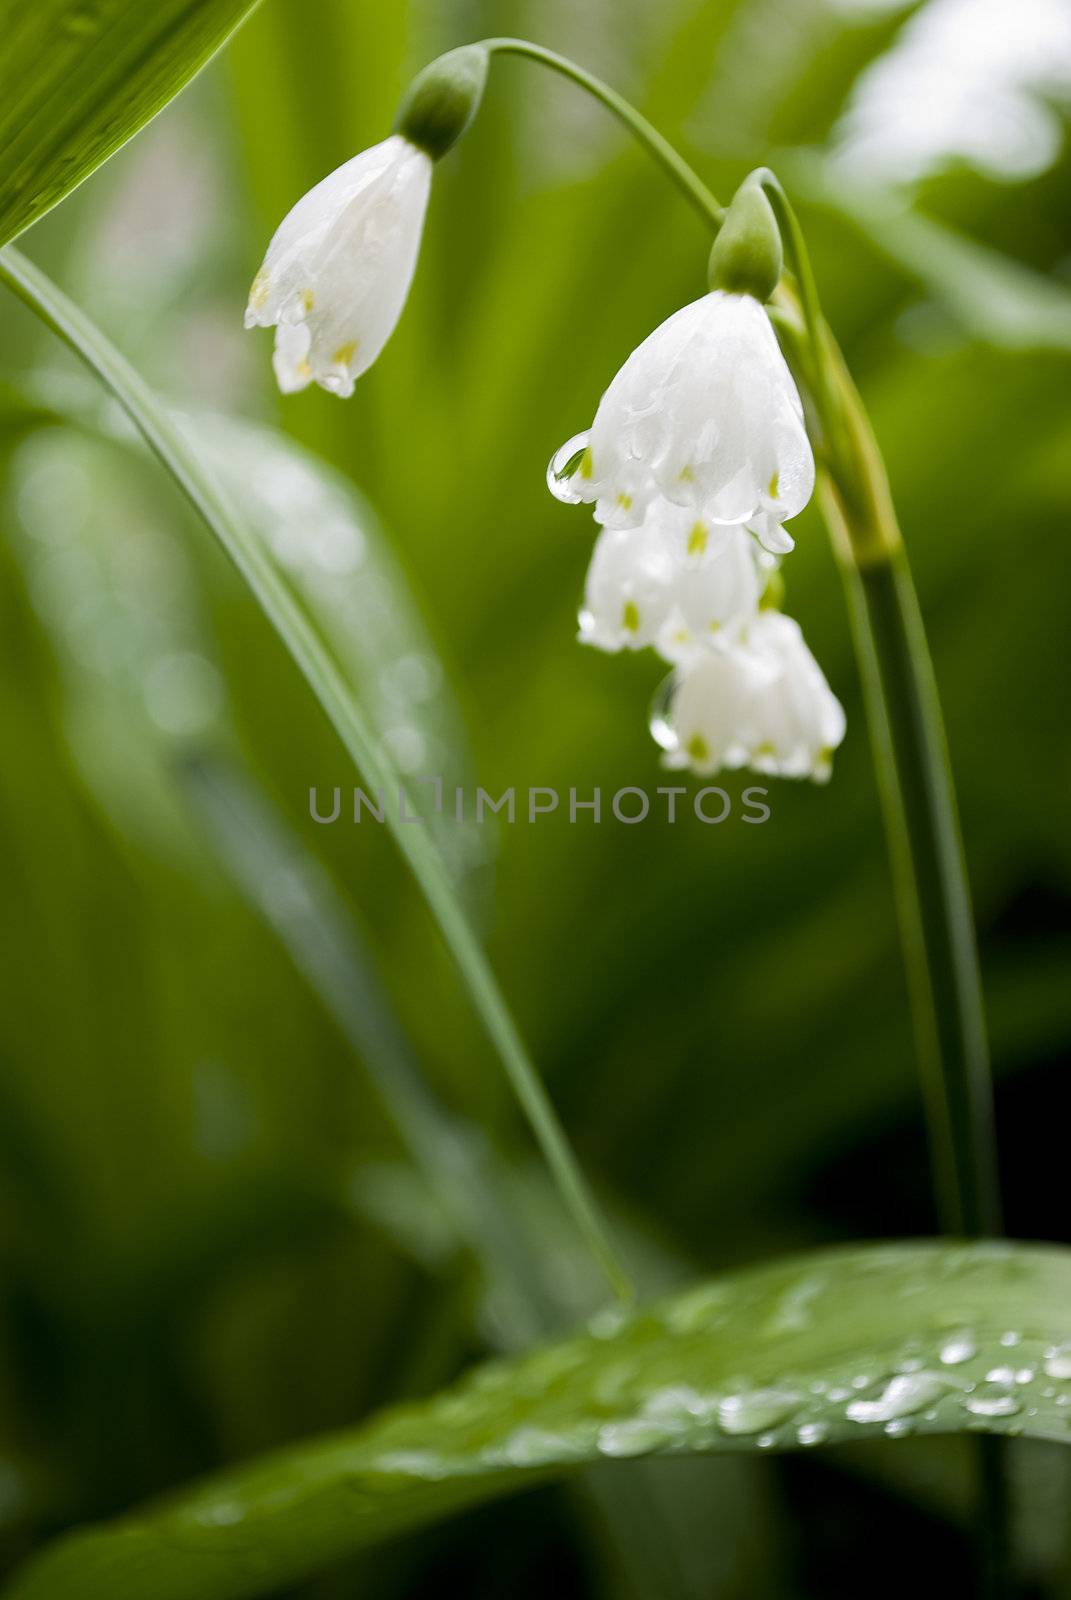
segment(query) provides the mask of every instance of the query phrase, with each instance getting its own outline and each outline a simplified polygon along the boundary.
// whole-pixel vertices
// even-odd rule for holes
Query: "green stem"
[[[713,195],[693,169],[666,138],[627,100],[610,86],[569,59],[541,46],[519,38],[497,37],[479,41],[489,53],[515,55],[532,60],[558,73],[583,89],[603,105],[621,122],[661,167],[704,221],[719,226],[724,213]]]
[[[1000,1229],[1000,1206],[989,1064],[977,952],[950,766],[928,646],[883,464],[864,408],[824,318],[802,230],[780,183],[767,168],[755,173],[777,215],[799,295],[786,285],[777,296],[791,326],[800,312],[806,337],[802,355],[822,436],[822,502],[846,583],[867,707],[892,868],[941,1224],[951,1234],[992,1234]],[[598,99],[627,126],[716,233],[725,215],[715,198],[683,159],[639,113],[606,85],[566,59],[520,39],[485,40],[487,48],[527,56],[563,74]],[[1006,1589],[1006,1504],[1002,1461],[983,1441],[980,1487],[987,1595],[998,1596]]]
[[[149,446],[231,558],[296,663],[366,782],[387,792],[395,780],[362,716],[342,673],[264,549],[199,462],[194,450],[147,385],[81,311],[20,253],[9,247],[0,254],[0,278],[96,375],[118,401]],[[604,1229],[593,1200],[544,1087],[529,1058],[481,946],[453,892],[425,829],[404,825],[389,811],[394,838],[427,900],[562,1195],[580,1231],[613,1288],[622,1299],[631,1299],[631,1284]]]
[[[886,817],[931,1138],[939,1216],[944,1232],[979,1237],[999,1233],[1001,1225],[988,1059],[980,981],[965,870],[935,683],[913,582],[902,546],[886,560],[847,570],[849,603],[872,644],[873,660],[866,685],[871,723],[882,728],[875,745]]]

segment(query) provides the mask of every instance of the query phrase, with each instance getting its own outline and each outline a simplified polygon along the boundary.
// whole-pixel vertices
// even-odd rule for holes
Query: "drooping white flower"
[[[560,499],[595,503],[597,520],[608,527],[632,524],[660,497],[714,523],[750,524],[769,550],[780,553],[793,547],[781,524],[804,508],[814,488],[814,459],[804,426],[801,400],[764,309],[751,295],[715,290],[669,316],[628,358],[601,399],[590,433],[569,441],[552,461],[549,482]]]
[[[351,395],[355,379],[375,361],[398,321],[413,276],[430,189],[432,162],[429,155],[398,133],[344,163],[300,199],[276,231],[250,291],[245,326],[277,326],[274,367],[281,390],[292,393],[313,381],[339,396]]]
[[[774,564],[745,529],[704,522],[682,508],[656,501],[638,527],[604,529],[597,540],[587,576],[579,636],[582,641],[608,651],[654,646],[665,659],[675,662],[709,642],[724,627],[755,615],[768,574],[764,563]]]
[[[747,766],[763,774],[826,781],[830,775],[832,752],[842,743],[846,719],[794,620],[776,611],[761,612],[739,635],[715,641],[709,649],[689,657],[674,678],[667,711],[652,726],[665,751],[664,764],[706,775]]]

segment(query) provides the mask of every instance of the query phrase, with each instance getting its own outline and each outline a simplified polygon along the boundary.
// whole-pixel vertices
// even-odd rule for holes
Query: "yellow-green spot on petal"
[[[303,308],[306,314],[312,311],[314,304],[314,292],[310,289],[306,288],[302,293],[301,299]]]
[[[708,743],[698,734],[694,734],[687,742],[685,749],[688,756],[697,763],[705,763],[709,758],[710,753]]]
[[[687,545],[688,555],[699,555],[705,552],[708,544],[709,534],[707,526],[701,521],[697,521],[693,526],[689,534]]]
[[[585,480],[590,480],[593,476],[594,469],[592,452],[590,446],[585,448],[581,456],[578,472],[580,477]]]
[[[767,489],[767,494],[770,499],[776,499],[778,495],[779,485],[779,473],[775,470],[770,479]]]
[[[775,568],[771,570],[759,601],[759,610],[780,610],[784,602],[785,594],[785,580],[780,570]]]
[[[635,602],[630,599],[625,602],[622,615],[622,624],[625,629],[633,633],[638,632],[640,625],[640,614],[639,609]]]
[[[332,364],[348,367],[355,354],[357,346],[356,341],[348,341],[336,349],[332,356]]]
[[[627,511],[631,509],[633,502],[632,496],[624,491],[620,491],[616,497],[616,505],[621,509]]]
[[[249,296],[249,305],[252,310],[261,310],[268,299],[270,285],[268,274],[261,268],[257,273],[252,283]]]
[[[312,374],[312,370],[311,365],[307,358],[303,358],[298,362],[295,370],[297,375],[303,379],[311,378]]]
[[[681,470],[679,476],[679,480],[684,483],[694,483],[695,479],[694,470],[692,466],[686,464]]]
[[[768,758],[773,757],[777,754],[774,745],[768,741],[760,743],[755,749],[754,754],[757,757]]]
[[[722,624],[718,619],[712,619],[709,624],[709,631],[712,633],[716,633],[721,630]]]

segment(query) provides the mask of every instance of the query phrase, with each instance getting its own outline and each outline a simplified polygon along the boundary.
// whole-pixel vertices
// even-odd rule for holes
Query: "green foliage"
[[[383,673],[430,654],[436,698],[408,706],[447,764],[497,794],[510,784],[604,789],[665,782],[643,722],[659,666],[577,649],[574,617],[593,528],[546,496],[542,464],[586,419],[620,360],[662,316],[702,291],[709,237],[611,121],[528,62],[497,61],[474,127],[436,174],[425,245],[402,326],[351,402],[274,394],[265,338],[241,332],[243,298],[271,230],[310,183],[388,130],[404,84],[429,58],[480,33],[531,32],[621,86],[686,150],[722,200],[758,161],[771,162],[800,210],[828,314],[875,417],[919,586],[949,729],[982,942],[1010,1226],[1019,1237],[1066,1238],[1061,1187],[1071,849],[1059,795],[1070,566],[1066,366],[1067,151],[1039,179],[999,184],[959,167],[921,184],[908,209],[840,188],[825,142],[866,62],[895,43],[897,14],[866,24],[818,0],[784,8],[763,0],[621,8],[271,0],[197,84],[24,242],[166,400],[232,439],[256,418],[266,459],[282,435],[391,545],[391,616],[424,618],[415,633],[345,624],[321,591],[299,601],[341,657],[377,740]],[[486,1350],[526,1345],[596,1310],[601,1292],[531,1154],[453,966],[384,829],[311,823],[307,790],[355,781],[336,737],[245,589],[150,461],[56,425],[89,401],[73,362],[5,296],[0,406],[0,837],[7,866],[0,915],[0,1532],[9,1569],[70,1525],[126,1513],[151,1495],[284,1445],[308,1462],[331,1460],[331,1431],[444,1386]],[[804,516],[786,575],[789,603],[848,712],[850,733],[827,791],[778,785],[768,826],[525,824],[484,831],[451,879],[481,929],[515,1014],[647,1292],[832,1239],[933,1232],[918,1101],[880,825],[843,607],[817,518]],[[897,1593],[919,1578],[962,1589],[970,1482],[957,1439],[932,1436],[917,1413],[907,1438],[853,1422],[854,1445],[614,1462],[437,1529],[452,1499],[539,1479],[539,1465],[400,1488],[407,1538],[286,1591],[302,1600],[412,1600],[451,1581],[462,1592],[602,1595],[608,1590],[737,1600],[770,1593],[854,1600],[863,1569]],[[1054,1444],[1008,1440],[1025,1586],[1045,1598],[1061,1593],[1069,1484]],[[180,655],[217,706],[189,743],[161,726],[158,688]],[[1060,1317],[1030,1326],[1001,1263],[976,1327],[1058,1339]],[[225,1582],[247,1524],[183,1524],[175,1582],[227,1544]],[[791,1363],[722,1369],[709,1339],[696,1344],[698,1385],[789,1382]],[[385,1057],[417,1074],[423,1146],[383,1095]],[[107,1548],[154,1562],[138,1599],[166,1595],[147,1514]],[[911,1305],[874,1293],[872,1315],[906,1317],[871,1349],[896,1364]],[[1039,1379],[996,1428],[1033,1427]],[[1021,1359],[986,1343],[968,1382]],[[488,1256],[527,1303],[486,1295]],[[20,7],[8,54],[52,10]],[[450,1205],[434,1162],[477,1184]],[[1048,1284],[1062,1286],[1055,1257],[1027,1253]],[[131,26],[153,30],[165,12],[145,6]],[[53,1558],[77,1579],[79,1543]],[[357,659],[374,635],[392,660]]]
[[[75,1535],[11,1588],[9,1600],[116,1600],[231,1600],[266,1593],[341,1556],[479,1502],[603,1459],[625,1460],[653,1454],[799,1448],[880,1433],[1008,1432],[1067,1441],[1071,1427],[1071,1252],[1035,1248],[922,1244],[850,1250],[807,1256],[707,1283],[632,1317],[604,1317],[589,1335],[474,1371],[460,1387],[344,1434],[255,1462],[113,1529]]]
[[[28,9],[16,0],[5,0],[0,16],[4,45],[0,82],[0,243],[8,242],[56,204],[152,118],[202,68],[258,1],[252,0],[155,0],[150,6],[135,0],[47,0]]]

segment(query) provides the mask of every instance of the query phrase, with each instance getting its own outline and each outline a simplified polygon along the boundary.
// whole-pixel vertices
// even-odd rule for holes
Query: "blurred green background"
[[[527,62],[499,61],[474,130],[437,172],[421,262],[401,328],[352,400],[274,394],[267,337],[241,330],[245,292],[276,222],[312,182],[385,132],[407,77],[441,49],[488,34],[519,33],[574,56],[633,97],[725,198],[749,167],[770,163],[799,202],[827,312],[870,407],[888,464],[930,631],[959,791],[987,986],[1009,1230],[1065,1241],[1071,858],[1067,829],[1071,430],[1071,172],[1060,120],[1071,86],[1067,7],[936,0],[920,8],[833,0],[269,1],[179,101],[22,241],[214,449],[338,650],[401,769],[489,789],[654,787],[665,779],[644,724],[662,672],[653,656],[605,657],[573,642],[593,524],[547,496],[543,464],[581,426],[628,349],[704,284],[707,243],[698,222],[601,110]],[[65,354],[11,303],[0,358],[0,721],[4,882],[0,976],[0,1539],[11,1562],[68,1522],[113,1512],[195,1472],[429,1390],[512,1333],[410,1160],[373,1081],[384,1070],[422,1073],[475,1163],[481,1126],[562,1321],[595,1308],[601,1292],[540,1174],[498,1068],[418,895],[383,828],[310,822],[307,792],[356,782],[332,732],[234,573]],[[543,820],[440,831],[444,850],[581,1159],[651,1286],[822,1241],[932,1232],[934,1219],[883,839],[839,581],[816,514],[797,521],[787,600],[849,716],[830,787],[772,784],[767,825]],[[668,1463],[652,1482],[684,1559],[666,1594],[851,1596],[901,1594],[923,1552],[934,1580],[955,1583],[963,1558],[961,1452],[932,1440],[772,1461]],[[306,1596],[577,1595],[630,1592],[587,1502],[550,1490],[459,1521],[305,1586]],[[1056,1449],[1019,1447],[1014,1473],[1030,1594],[1056,1595],[1069,1479]]]

